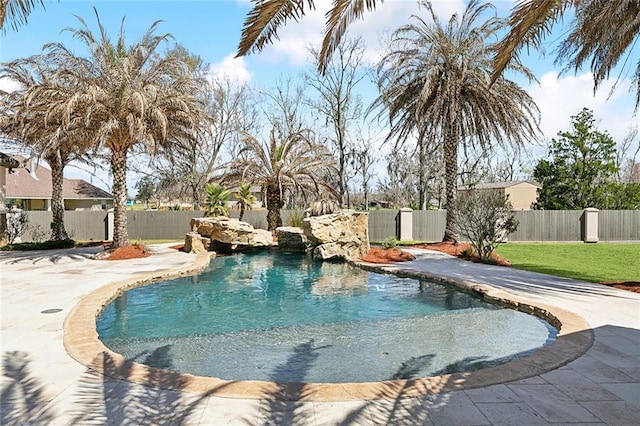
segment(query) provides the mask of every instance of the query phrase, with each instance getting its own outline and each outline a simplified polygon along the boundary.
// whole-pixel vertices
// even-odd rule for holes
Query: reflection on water
[[[150,352],[162,347],[171,347],[174,368],[183,371],[232,379],[270,379],[265,374],[290,356],[291,351],[311,341],[322,350],[314,352],[314,368],[307,373],[310,381],[360,381],[389,379],[392,371],[402,371],[404,375],[427,375],[451,365],[472,368],[459,360],[475,358],[485,364],[531,351],[555,337],[555,331],[542,321],[524,314],[491,306],[476,298],[443,285],[363,271],[343,263],[316,262],[303,255],[261,253],[237,255],[215,259],[208,270],[195,277],[185,277],[130,290],[108,306],[98,320],[99,337],[112,349],[127,356]]]

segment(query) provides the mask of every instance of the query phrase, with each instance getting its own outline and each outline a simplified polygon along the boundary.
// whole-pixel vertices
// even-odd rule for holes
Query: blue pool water
[[[469,371],[502,363],[528,353],[554,340],[557,330],[538,318],[508,309],[497,308],[469,295],[439,284],[364,271],[342,263],[316,262],[303,255],[275,253],[241,254],[214,259],[207,270],[199,274],[132,289],[115,299],[98,318],[98,330],[101,340],[114,351],[148,365],[201,375],[233,380],[270,380],[282,382],[363,382],[418,377],[461,371]]]

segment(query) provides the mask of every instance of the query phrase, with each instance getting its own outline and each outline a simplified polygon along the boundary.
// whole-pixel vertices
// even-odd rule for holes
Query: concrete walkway
[[[107,378],[81,365],[67,354],[63,345],[63,322],[70,310],[84,297],[102,286],[144,273],[159,273],[165,269],[188,268],[194,263],[195,256],[173,251],[164,246],[153,246],[157,253],[146,259],[113,262],[92,260],[90,255],[98,249],[74,249],[52,252],[0,253],[0,278],[2,283],[1,346],[3,360],[1,424],[21,424],[206,425],[237,424],[243,425],[282,424],[324,425],[425,424],[446,425],[581,424],[640,425],[640,295],[593,284],[505,268],[469,263],[436,252],[416,251],[418,259],[401,267],[449,280],[464,280],[487,284],[521,298],[562,308],[582,316],[594,328],[595,342],[585,355],[562,367],[528,379],[481,388],[433,395],[382,400],[315,402],[234,399],[162,390],[162,377],[150,381],[158,386],[144,386]]]

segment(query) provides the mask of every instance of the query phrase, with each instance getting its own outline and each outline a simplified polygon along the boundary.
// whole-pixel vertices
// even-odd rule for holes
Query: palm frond
[[[252,0],[255,4],[252,10],[248,13],[244,23],[240,41],[238,48],[237,56],[242,56],[251,51],[261,51],[265,45],[271,43],[274,38],[278,38],[277,32],[280,27],[286,24],[289,19],[296,21],[300,20],[305,14],[305,2],[310,10],[315,8],[313,0]]]
[[[20,26],[24,25],[28,22],[28,18],[30,14],[36,7],[40,6],[44,7],[44,3],[43,0],[2,0],[0,3],[0,29],[4,32],[6,32],[6,22],[9,22],[11,27],[16,32]]]
[[[321,50],[319,55],[318,68],[324,74],[330,58],[332,54],[340,44],[343,37],[349,24],[356,20],[361,18],[366,11],[373,11],[376,7],[376,0],[334,0],[334,7],[326,14],[327,20],[326,27]],[[377,0],[382,4],[385,0]]]
[[[528,47],[540,48],[545,35],[549,34],[554,24],[561,18],[568,7],[581,3],[585,0],[522,0],[514,7],[508,20],[510,30],[507,34],[495,47],[494,70],[491,78],[493,84],[523,46]]]

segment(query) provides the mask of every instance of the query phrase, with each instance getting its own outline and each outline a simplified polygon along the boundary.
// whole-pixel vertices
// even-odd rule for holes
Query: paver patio
[[[2,285],[1,348],[3,355],[2,399],[2,424],[146,424],[150,425],[291,424],[317,425],[430,424],[440,425],[537,424],[585,424],[640,425],[640,295],[598,285],[506,268],[469,263],[436,252],[415,251],[418,260],[396,267],[455,281],[473,281],[537,303],[559,307],[583,317],[594,330],[595,342],[583,356],[559,368],[525,379],[481,388],[410,397],[340,401],[289,401],[225,398],[208,393],[193,393],[164,390],[168,385],[165,377],[149,377],[147,386],[108,378],[82,365],[68,355],[63,344],[63,323],[72,308],[87,295],[107,284],[145,274],[159,274],[168,269],[187,269],[193,266],[195,256],[174,251],[164,246],[154,246],[155,254],[149,258],[114,262],[92,260],[90,255],[98,249],[77,249],[44,252],[0,253],[0,269]],[[43,314],[53,308],[61,311]]]

